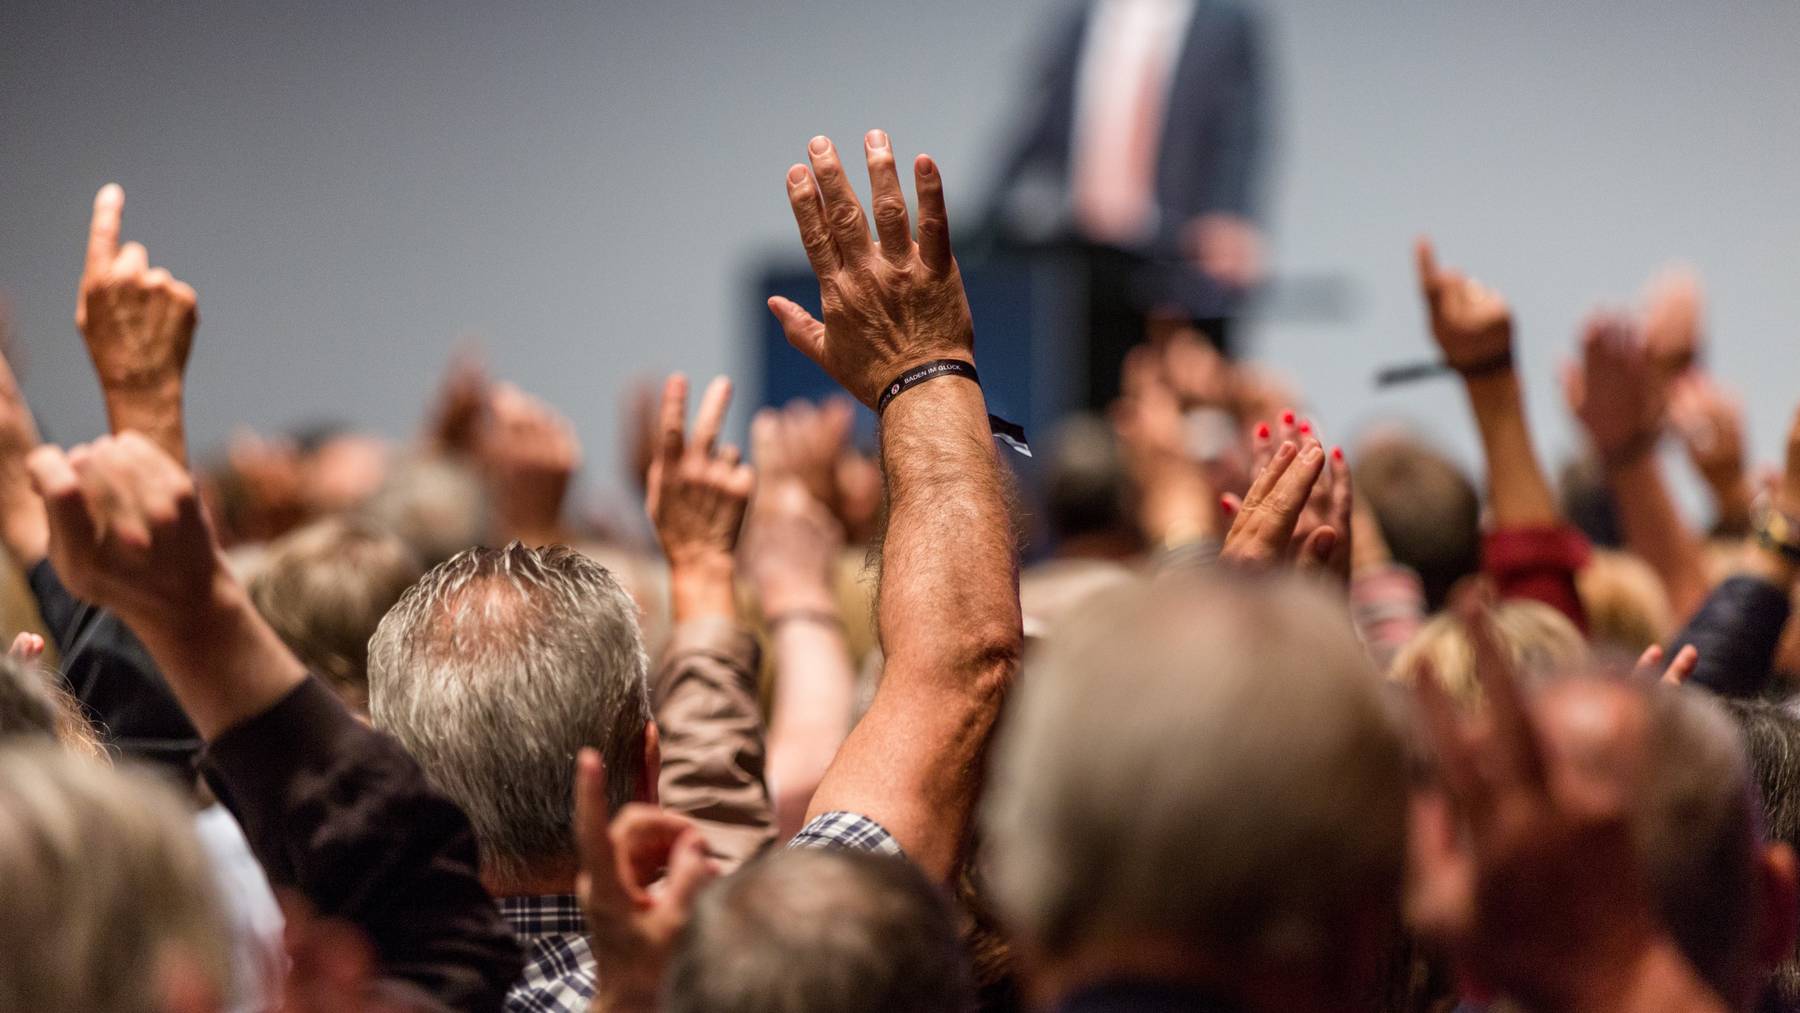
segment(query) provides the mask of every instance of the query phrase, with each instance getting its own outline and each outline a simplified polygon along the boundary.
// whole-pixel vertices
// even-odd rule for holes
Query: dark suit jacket
[[[1155,189],[1162,213],[1157,234],[1139,253],[1160,258],[1180,256],[1179,230],[1191,219],[1211,211],[1252,216],[1254,183],[1262,140],[1262,90],[1256,17],[1240,0],[1198,0],[1171,82]],[[1032,245],[1076,239],[1070,213],[1069,185],[1080,58],[1090,19],[1087,3],[1070,10],[1056,32],[1033,91],[1034,108],[1004,167],[993,208],[993,226],[1002,241]]]

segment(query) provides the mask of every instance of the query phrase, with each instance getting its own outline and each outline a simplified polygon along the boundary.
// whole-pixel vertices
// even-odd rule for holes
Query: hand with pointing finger
[[[151,268],[145,247],[137,242],[119,243],[124,192],[117,184],[108,184],[97,193],[75,317],[105,394],[111,429],[116,434],[131,428],[147,434],[177,461],[185,461],[182,401],[183,381],[197,319],[195,291],[162,268]]]
[[[934,160],[921,154],[912,165],[919,208],[916,242],[888,136],[874,129],[864,139],[874,209],[875,237],[834,145],[821,135],[809,144],[810,167],[796,164],[788,171],[787,190],[805,250],[821,286],[823,323],[786,298],[773,297],[768,302],[790,342],[863,403],[874,408],[884,386],[910,368],[939,358],[974,362],[973,320],[950,243],[942,180]]]

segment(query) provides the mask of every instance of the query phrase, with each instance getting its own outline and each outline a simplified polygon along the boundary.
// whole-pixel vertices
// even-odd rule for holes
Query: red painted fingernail
[[[1259,423],[1255,432],[1256,438],[1260,440],[1268,440],[1271,436],[1271,431],[1270,426],[1266,423]]]
[[[1295,413],[1291,410],[1287,410],[1283,412],[1281,419],[1284,425],[1294,426],[1296,418]]]
[[[1312,427],[1309,421],[1302,421],[1299,425],[1298,431],[1303,435],[1310,435],[1312,432]]]
[[[1344,460],[1344,453],[1341,446],[1334,446],[1332,450],[1332,455],[1334,460],[1341,462]]]
[[[1220,505],[1223,513],[1228,516],[1234,515],[1236,511],[1236,506],[1229,497],[1221,497]]]

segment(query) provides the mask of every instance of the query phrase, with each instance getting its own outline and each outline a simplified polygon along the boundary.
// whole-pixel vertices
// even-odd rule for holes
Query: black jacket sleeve
[[[1758,697],[1772,680],[1774,660],[1792,606],[1786,591],[1756,577],[1740,576],[1725,580],[1713,592],[1668,649],[1669,658],[1689,643],[1699,650],[1698,666],[1687,681],[1725,697]]]
[[[455,804],[429,786],[422,771],[397,742],[357,721],[323,684],[311,678],[269,710],[221,734],[207,748],[202,767],[210,784],[238,819],[273,885],[297,889],[320,914],[352,922],[368,935],[379,956],[383,975],[418,987],[453,1010],[499,1010],[523,963],[519,945],[478,878],[477,851],[468,820]]]
[[[41,615],[61,655],[64,683],[102,734],[103,741],[124,756],[170,772],[183,782],[191,782],[202,741],[141,643],[114,614],[76,599],[63,584],[47,559],[30,568],[26,576]]]

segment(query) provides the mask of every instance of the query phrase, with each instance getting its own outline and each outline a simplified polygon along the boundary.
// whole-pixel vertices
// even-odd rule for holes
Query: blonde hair
[[[1510,600],[1492,610],[1492,620],[1500,643],[1510,656],[1518,672],[1533,680],[1580,669],[1590,658],[1586,640],[1570,620],[1554,608],[1536,601]],[[1421,665],[1428,663],[1454,698],[1469,706],[1480,702],[1481,692],[1474,673],[1474,650],[1462,618],[1444,612],[1433,618],[1403,647],[1388,670],[1391,678],[1410,685],[1416,677]]]
[[[1667,593],[1653,569],[1638,556],[1614,550],[1595,549],[1587,565],[1576,574],[1577,590],[1588,618],[1590,638],[1596,647],[1634,657],[1649,645],[1663,643],[1673,633],[1673,612]]]
[[[0,1010],[81,1010],[87,1013],[153,1013],[160,1008],[173,968],[198,975],[215,997],[230,994],[229,939],[211,870],[194,832],[191,815],[171,788],[146,774],[107,767],[44,743],[0,747],[0,898],[4,898],[5,917],[0,919]]]

